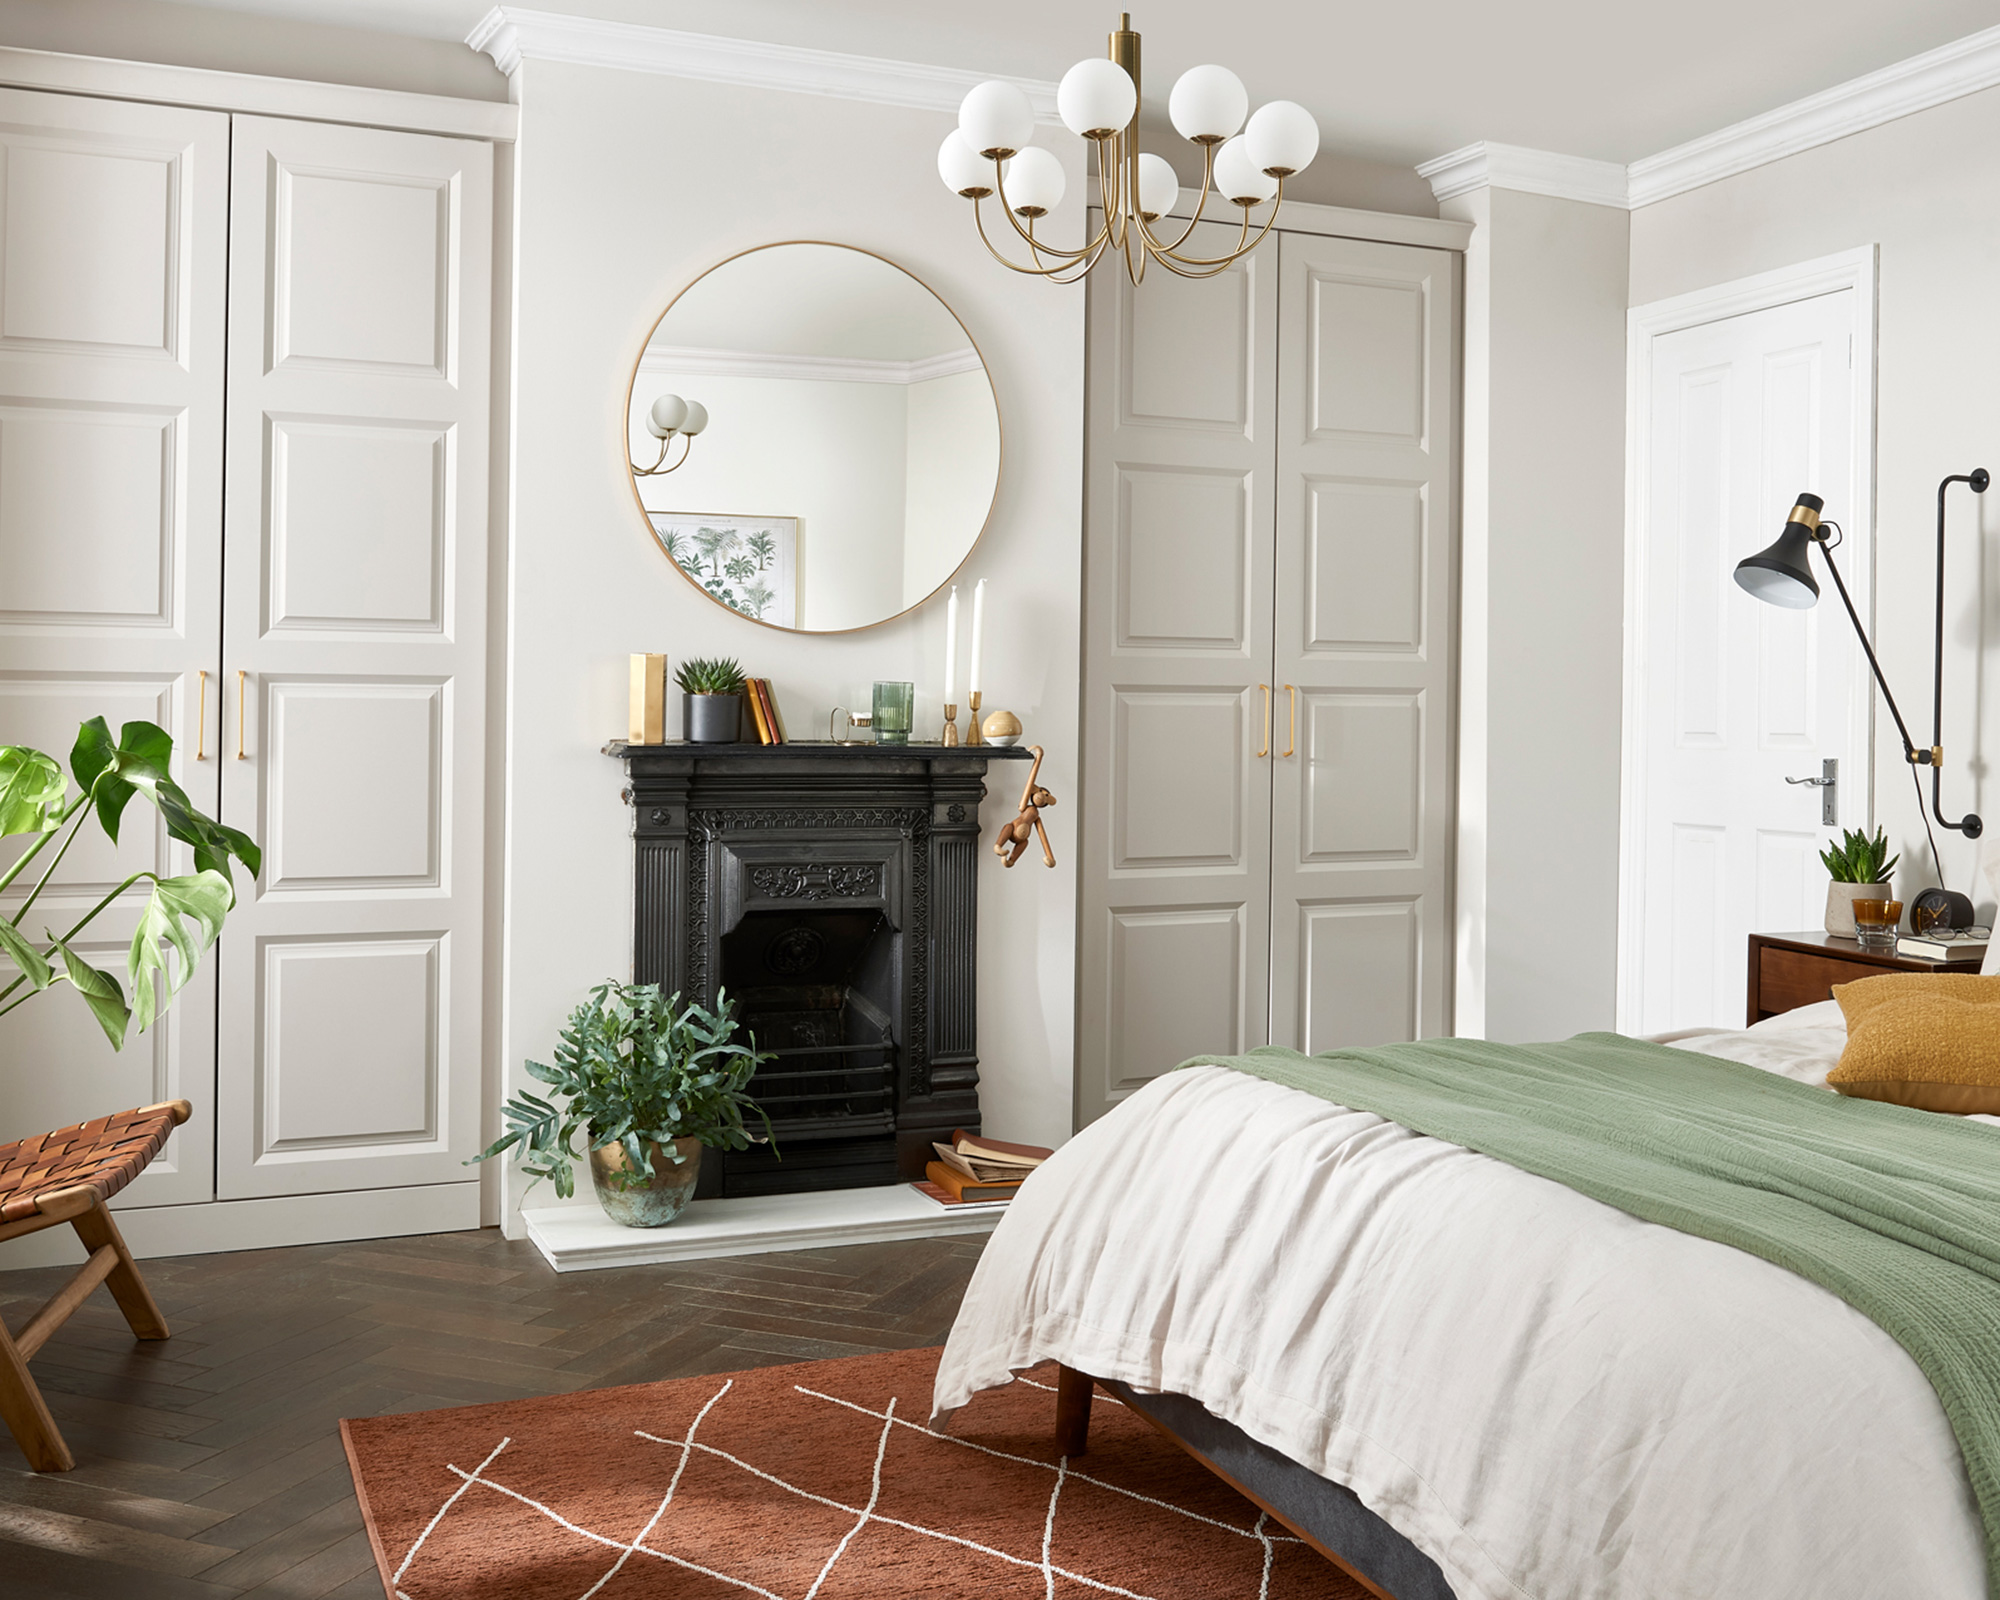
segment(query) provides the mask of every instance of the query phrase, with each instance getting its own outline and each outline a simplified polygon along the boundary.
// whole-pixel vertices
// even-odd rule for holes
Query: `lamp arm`
[[[1880,667],[1867,633],[1860,620],[1822,533],[1816,531],[1814,537],[1822,558],[1833,580],[1873,674],[1876,683],[1884,697],[1903,743],[1906,759],[1913,764],[1923,764],[1929,761],[1928,752],[1920,752],[1913,741]],[[1838,524],[1823,523],[1822,528]]]
[[[1933,787],[1932,810],[1939,824],[1963,833],[1968,838],[1979,838],[1983,830],[1981,819],[1971,812],[1959,822],[1952,822],[1943,815],[1941,804],[1941,763],[1935,758],[1942,745],[1943,640],[1945,619],[1946,494],[1950,485],[1957,482],[1967,483],[1975,493],[1984,493],[1990,482],[1990,476],[1983,467],[1968,474],[1949,475],[1940,480],[1937,495],[1937,536],[1934,657]]]

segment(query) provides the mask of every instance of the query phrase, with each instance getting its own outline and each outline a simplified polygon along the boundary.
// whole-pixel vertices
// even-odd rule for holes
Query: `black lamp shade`
[[[1802,493],[1778,539],[1766,549],[1739,562],[1734,571],[1735,582],[1748,593],[1761,600],[1787,609],[1806,609],[1816,604],[1820,589],[1810,569],[1808,553],[1823,502],[1816,496]]]

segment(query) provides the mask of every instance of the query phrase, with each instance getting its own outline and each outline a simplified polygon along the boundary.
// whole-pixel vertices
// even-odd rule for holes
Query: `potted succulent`
[[[699,658],[685,661],[675,674],[675,682],[684,691],[683,724],[686,738],[694,743],[737,742],[740,730],[744,676],[739,663],[733,659]]]
[[[714,1010],[661,993],[657,985],[625,985],[612,980],[593,989],[561,1033],[553,1066],[528,1060],[526,1070],[567,1102],[562,1108],[524,1089],[502,1108],[509,1130],[473,1160],[483,1161],[518,1146],[520,1167],[536,1179],[551,1178],[564,1199],[574,1194],[575,1134],[585,1131],[594,1190],[609,1218],[626,1226],[657,1227],[678,1217],[695,1190],[703,1146],[740,1150],[769,1139],[770,1122],[745,1089],[759,1063],[773,1058],[737,1038],[738,1022],[722,993]],[[745,1126],[746,1113],[763,1120],[765,1136],[752,1135]]]
[[[1888,856],[1889,847],[1884,833],[1879,827],[1872,838],[1857,830],[1846,830],[1841,841],[1819,852],[1830,875],[1824,924],[1828,934],[1849,938],[1857,937],[1853,903],[1857,899],[1890,898],[1890,877],[1900,858]]]

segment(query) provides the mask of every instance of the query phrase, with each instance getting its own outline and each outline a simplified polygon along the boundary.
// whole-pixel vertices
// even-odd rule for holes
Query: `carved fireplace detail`
[[[626,766],[634,836],[634,978],[711,1003],[725,989],[762,1049],[778,1052],[751,1085],[772,1116],[779,1152],[706,1153],[701,1195],[733,1195],[851,1187],[922,1177],[932,1140],[979,1127],[974,975],[979,811],[987,762],[1024,754],[994,747],[694,746],[607,746]]]

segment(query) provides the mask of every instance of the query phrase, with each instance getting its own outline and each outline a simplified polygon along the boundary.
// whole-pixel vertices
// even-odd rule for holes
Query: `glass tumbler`
[[[1863,898],[1852,902],[1858,942],[1865,950],[1893,953],[1896,947],[1898,929],[1904,905],[1899,900]]]
[[[873,684],[872,719],[877,744],[905,745],[909,742],[915,686],[910,682],[878,681]]]

